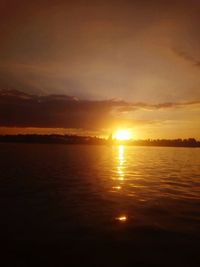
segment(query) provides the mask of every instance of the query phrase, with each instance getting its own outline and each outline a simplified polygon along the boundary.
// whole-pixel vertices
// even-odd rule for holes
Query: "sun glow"
[[[129,130],[125,129],[120,129],[116,131],[114,135],[114,138],[117,140],[130,140],[131,138],[131,134]]]

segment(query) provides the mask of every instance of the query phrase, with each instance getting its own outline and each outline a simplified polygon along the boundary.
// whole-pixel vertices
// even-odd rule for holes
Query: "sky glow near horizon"
[[[200,3],[196,0],[187,1],[182,0],[166,1],[156,0],[144,1],[78,1],[71,3],[67,1],[30,1],[2,0],[0,4],[0,31],[2,38],[0,45],[0,89],[16,90],[9,99],[1,91],[0,98],[0,133],[34,132],[39,133],[66,133],[71,132],[76,133],[106,136],[116,128],[131,128],[136,139],[145,138],[186,138],[191,137],[200,138],[200,125],[199,121],[200,113],[200,34],[198,28],[199,23]],[[35,95],[41,106],[33,99],[28,99],[30,95]],[[24,92],[26,99],[19,95],[18,91]],[[68,99],[59,98],[58,95],[67,95]],[[51,96],[44,99],[39,96]],[[24,112],[30,115],[25,116]]]

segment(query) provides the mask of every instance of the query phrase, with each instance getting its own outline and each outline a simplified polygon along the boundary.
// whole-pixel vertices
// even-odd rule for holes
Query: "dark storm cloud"
[[[63,95],[56,95],[38,96],[11,90],[2,90],[0,96],[0,125],[3,126],[35,127],[57,127],[85,129],[98,129],[106,126],[110,123],[113,123],[112,118],[110,113],[114,107],[122,105],[113,101],[91,101],[83,100],[81,101],[74,97]]]
[[[118,100],[96,101],[80,100],[73,96],[61,95],[45,95],[41,96],[28,94],[14,90],[0,90],[0,126],[31,127],[39,127],[43,128],[48,127],[73,128],[90,130],[93,129],[99,129],[112,127],[116,123],[122,122],[127,120],[126,118],[122,119],[119,117],[125,113],[143,109],[148,110],[156,110],[165,109],[182,108],[193,105],[200,104],[200,101],[181,103],[166,103],[151,105],[153,104],[141,103],[134,103]],[[131,118],[129,118],[129,123],[131,122]]]

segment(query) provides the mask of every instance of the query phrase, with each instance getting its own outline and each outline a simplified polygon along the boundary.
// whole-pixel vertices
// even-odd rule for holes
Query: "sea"
[[[1,266],[120,266],[200,266],[200,148],[144,147],[117,145],[110,146],[96,145],[27,144],[2,144],[0,146],[0,229],[1,255],[0,260]]]

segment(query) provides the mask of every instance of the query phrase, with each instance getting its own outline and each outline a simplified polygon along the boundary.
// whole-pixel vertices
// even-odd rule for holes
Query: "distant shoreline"
[[[134,140],[123,141],[115,140],[108,140],[104,138],[94,137],[88,136],[66,135],[57,135],[53,134],[49,135],[25,134],[20,134],[18,135],[0,135],[0,143],[19,143],[42,144],[64,144],[68,145],[72,144],[97,145],[116,145],[139,146],[143,146],[166,147],[194,147],[192,148],[200,147],[200,141],[195,140],[194,138],[182,139],[174,139],[172,140],[162,139]]]

